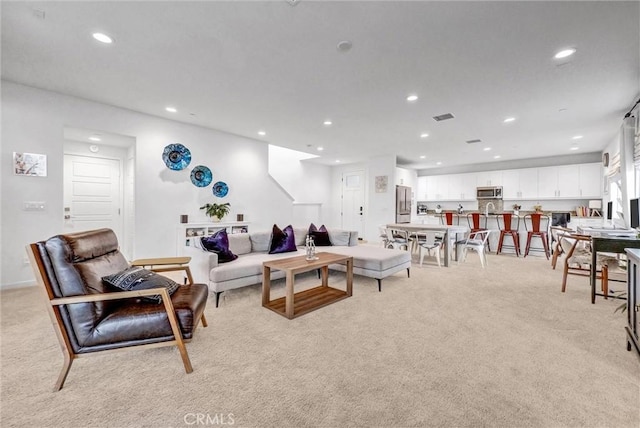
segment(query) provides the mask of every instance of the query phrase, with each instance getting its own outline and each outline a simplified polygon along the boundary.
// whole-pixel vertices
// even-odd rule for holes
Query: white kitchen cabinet
[[[589,164],[579,164],[579,171],[580,197],[586,198],[601,199],[603,190],[603,172],[601,163],[591,163]]]
[[[477,187],[498,186],[503,186],[503,171],[488,171],[480,172],[476,173],[476,179]]]
[[[549,199],[558,198],[571,199],[580,198],[579,169],[579,165],[564,165],[562,166],[557,166],[538,168],[538,197],[541,199]]]
[[[557,193],[556,197],[561,198],[580,198],[579,165],[558,166],[558,180]]]
[[[463,174],[453,174],[444,176],[447,182],[448,190],[447,195],[447,199],[454,201],[476,200],[476,173],[465,173]]]
[[[424,201],[428,200],[427,191],[427,176],[422,176],[418,177],[416,194],[415,199],[416,197],[416,201]]]
[[[538,168],[525,168],[527,169],[511,170],[507,170],[503,171],[503,195],[504,199],[536,199],[538,196]]]
[[[559,199],[600,199],[602,195],[602,168],[600,163],[581,164],[482,172],[420,177],[418,187],[418,200],[439,201],[467,201],[476,199],[476,187],[503,186],[503,199],[512,200]]]
[[[448,198],[448,183],[445,176],[441,175],[437,175],[435,176],[427,176],[426,185],[427,183],[427,201],[437,201],[444,200]]]
[[[558,171],[556,166],[551,167],[544,167],[538,168],[538,198],[542,199],[549,198],[557,198],[558,182]]]

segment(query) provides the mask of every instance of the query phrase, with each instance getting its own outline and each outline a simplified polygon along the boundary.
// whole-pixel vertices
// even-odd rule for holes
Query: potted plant
[[[438,214],[442,212],[442,208],[440,204],[439,203],[436,207],[435,212],[438,213]]]
[[[535,206],[533,207],[536,213],[542,213],[542,205],[538,204],[537,205],[533,205]]]
[[[515,215],[519,215],[519,210],[521,209],[521,205],[515,204],[513,206],[513,211]]]
[[[206,214],[214,221],[220,221],[225,215],[229,213],[230,209],[230,203],[223,203],[219,204],[214,202],[215,203],[207,203],[199,208],[204,209]]]

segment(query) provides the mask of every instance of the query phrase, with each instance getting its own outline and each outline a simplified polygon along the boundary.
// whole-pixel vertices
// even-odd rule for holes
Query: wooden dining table
[[[387,228],[406,231],[412,233],[422,231],[430,231],[441,232],[443,233],[444,251],[444,266],[448,268],[451,258],[451,241],[454,240],[454,242],[466,235],[470,230],[469,226],[459,225],[444,225],[428,224],[406,223],[391,223],[386,225]]]

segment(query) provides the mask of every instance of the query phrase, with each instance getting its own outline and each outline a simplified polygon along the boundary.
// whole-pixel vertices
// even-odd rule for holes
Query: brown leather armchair
[[[64,365],[55,386],[55,392],[62,388],[74,358],[89,356],[104,351],[110,351],[133,347],[178,346],[187,374],[193,371],[184,343],[190,340],[199,322],[207,326],[204,311],[208,296],[208,287],[203,284],[187,284],[181,286],[170,296],[166,288],[158,288],[130,291],[119,291],[102,281],[102,277],[117,273],[129,267],[123,255],[119,252],[117,238],[110,228],[56,236],[44,241],[30,244],[27,248],[36,279],[46,292],[50,316],[64,355]],[[142,297],[161,295],[162,304],[146,301]]]

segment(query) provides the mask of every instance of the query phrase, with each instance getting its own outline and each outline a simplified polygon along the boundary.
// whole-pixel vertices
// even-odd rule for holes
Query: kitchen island
[[[607,221],[600,217],[579,217],[572,215],[571,220],[567,227],[575,230],[579,227],[602,227]],[[498,220],[498,214],[494,213],[488,213],[486,228],[495,232],[490,233],[489,240],[490,247],[494,253],[498,246],[499,233]],[[436,213],[430,209],[427,214],[419,215],[413,218],[411,225],[419,226],[422,225],[442,225],[440,218],[441,214]],[[520,248],[526,248],[527,231],[524,221],[524,216],[535,211],[520,211],[518,217],[519,217],[518,232]],[[467,215],[479,212],[478,211],[466,211],[461,214],[455,214],[459,220],[459,226],[465,226],[470,231],[469,219],[467,221]],[[504,248],[500,253],[509,254],[516,254],[513,248]],[[543,214],[549,216],[550,220],[548,227],[551,228],[551,212],[544,212]],[[515,227],[517,220],[515,214],[511,223]],[[539,241],[534,243],[534,245],[539,245]],[[552,239],[550,233],[548,238]],[[505,244],[511,241],[509,239]]]

